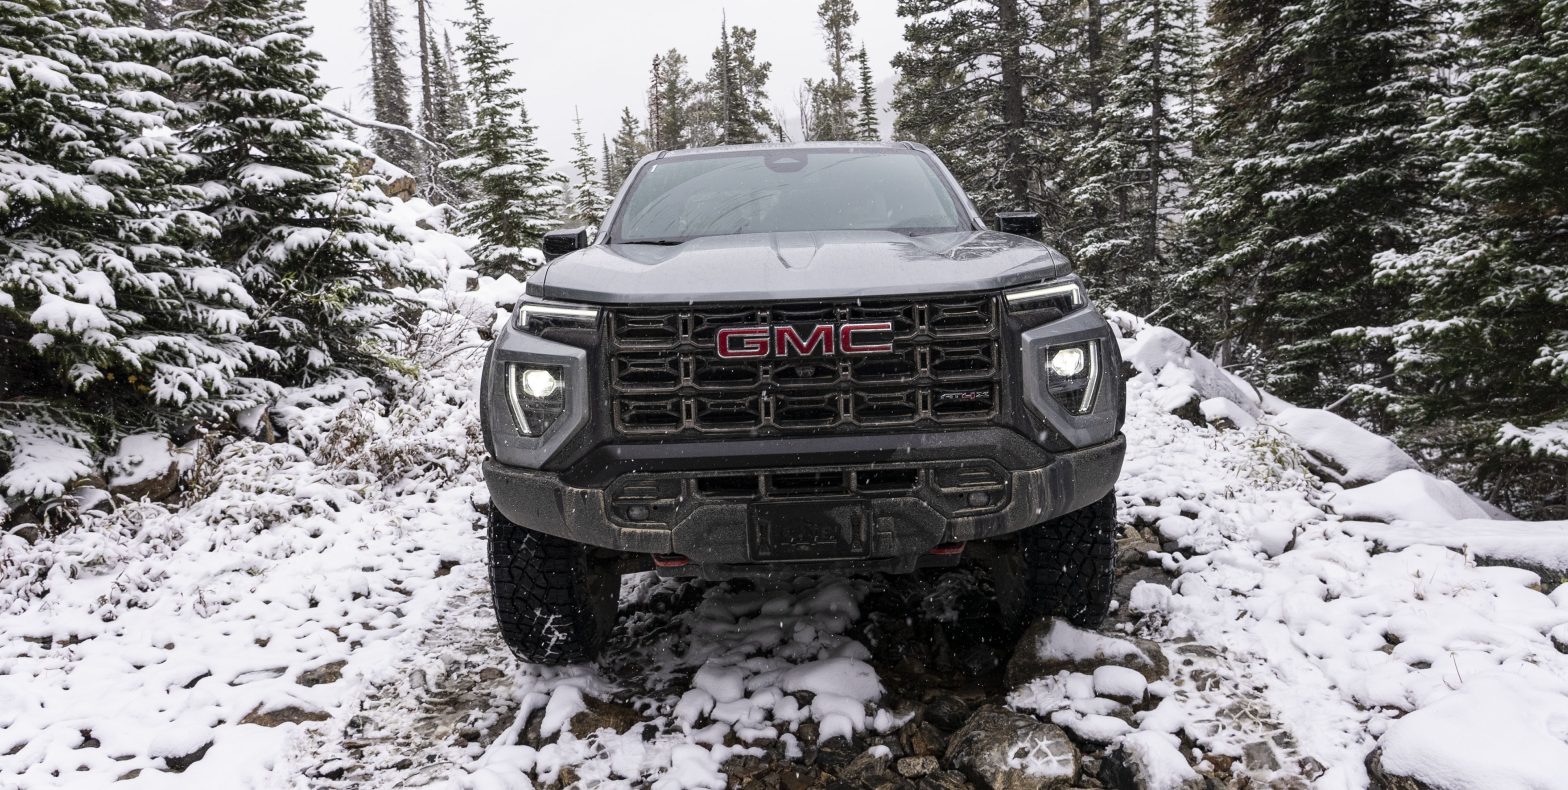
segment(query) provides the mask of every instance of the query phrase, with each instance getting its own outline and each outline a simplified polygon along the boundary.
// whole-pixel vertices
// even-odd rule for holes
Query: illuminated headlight
[[[1085,369],[1087,355],[1082,347],[1068,347],[1056,350],[1051,356],[1049,363],[1052,372],[1057,378],[1069,379],[1080,375]]]
[[[561,382],[552,370],[539,368],[523,369],[520,375],[522,391],[524,395],[532,399],[547,399],[559,389]]]
[[[1093,341],[1049,348],[1043,353],[1046,366],[1046,381],[1048,393],[1068,412],[1075,415],[1087,414],[1093,408],[1100,375],[1099,344]]]
[[[510,404],[519,432],[525,436],[536,437],[543,435],[564,413],[566,389],[562,368],[555,366],[534,365],[523,363],[513,363],[508,366],[507,387]]]
[[[589,306],[537,301],[526,297],[518,303],[514,318],[514,325],[518,330],[539,336],[551,328],[592,328],[596,325],[599,314],[598,308]]]
[[[1056,319],[1074,312],[1086,306],[1088,302],[1082,282],[1073,277],[1058,281],[1008,292],[1004,294],[1004,299],[1010,312],[1021,315],[1024,319],[1042,323]]]

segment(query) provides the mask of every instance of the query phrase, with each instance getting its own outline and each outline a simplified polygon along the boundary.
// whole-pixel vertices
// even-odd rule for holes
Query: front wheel
[[[614,566],[594,559],[585,545],[526,529],[492,510],[488,533],[489,569],[495,610],[503,640],[521,660],[551,666],[594,661],[608,639],[616,619],[620,576]]]
[[[1016,533],[1007,544],[999,546],[990,565],[1004,619],[1019,629],[1047,615],[1062,617],[1083,628],[1097,628],[1109,614],[1115,583],[1116,500],[1113,492],[1089,506]]]

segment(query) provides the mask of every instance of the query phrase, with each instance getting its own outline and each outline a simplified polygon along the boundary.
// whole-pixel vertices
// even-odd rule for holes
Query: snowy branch
[[[320,105],[323,110],[344,120],[364,128],[371,128],[400,133],[411,137],[424,145],[443,151],[448,150],[446,145],[432,141],[404,125],[390,124],[359,117],[342,110],[325,105]]]

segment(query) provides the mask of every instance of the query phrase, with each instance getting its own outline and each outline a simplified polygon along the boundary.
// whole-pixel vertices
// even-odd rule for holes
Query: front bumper
[[[486,460],[484,470],[494,507],[512,521],[538,531],[603,548],[633,553],[682,555],[695,565],[691,572],[714,578],[777,572],[779,564],[762,562],[748,539],[752,505],[785,503],[858,504],[870,514],[868,543],[862,556],[806,558],[787,565],[800,572],[831,568],[908,572],[937,546],[1001,536],[1085,507],[1112,490],[1125,454],[1125,437],[1082,449],[1052,454],[1004,428],[935,433],[759,441],[754,453],[743,452],[739,442],[689,443],[664,456],[609,459],[589,475],[524,469]]]

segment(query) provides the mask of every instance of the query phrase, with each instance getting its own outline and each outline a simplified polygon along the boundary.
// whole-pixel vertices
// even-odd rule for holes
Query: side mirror
[[[590,245],[588,227],[573,228],[559,229],[546,232],[543,237],[541,246],[544,257],[547,262]]]
[[[1017,211],[1015,212],[997,212],[995,216],[997,231],[1022,236],[1039,241],[1043,240],[1043,219],[1038,212]]]

